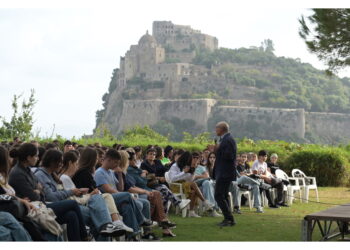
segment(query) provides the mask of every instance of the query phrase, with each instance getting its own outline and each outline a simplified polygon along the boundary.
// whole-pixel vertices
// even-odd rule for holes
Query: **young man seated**
[[[256,208],[256,212],[259,213],[263,213],[263,209],[261,205],[260,193],[259,190],[260,182],[247,176],[250,174],[250,169],[248,164],[246,164],[246,160],[247,160],[246,154],[242,154],[237,158],[239,159],[238,164],[236,168],[237,172],[237,181],[232,182],[232,194],[234,198],[234,212],[240,214],[241,214],[241,212],[239,208],[239,205],[241,201],[241,197],[239,194],[239,189],[241,188],[249,190],[252,190],[253,195],[254,199],[254,207]]]
[[[256,160],[253,164],[252,169],[252,173],[256,175],[259,175],[259,178],[263,180],[266,183],[277,189],[277,198],[275,202],[272,201],[269,191],[266,191],[266,194],[270,208],[277,208],[281,206],[288,206],[282,201],[284,200],[283,193],[283,188],[284,188],[282,180],[272,175],[267,166],[266,159],[267,161],[267,153],[265,150],[261,150],[258,154],[258,160]]]

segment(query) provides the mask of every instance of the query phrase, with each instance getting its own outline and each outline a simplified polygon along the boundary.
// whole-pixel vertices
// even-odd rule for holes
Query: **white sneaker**
[[[123,229],[127,232],[129,233],[133,233],[134,231],[133,229],[127,226],[122,222],[124,221],[118,220],[111,222],[117,227]]]
[[[210,214],[211,217],[222,217],[221,213],[220,215],[216,210],[213,210]]]
[[[182,210],[187,207],[190,203],[191,201],[188,199],[184,199],[184,201],[183,199],[179,205],[178,205],[180,209],[181,210]]]
[[[204,205],[207,211],[209,210],[213,210],[214,205],[210,203],[206,200],[204,201]]]
[[[196,212],[192,210],[190,212],[189,210],[189,215],[188,216],[190,217],[199,218],[202,216],[199,216],[199,215],[195,213]]]

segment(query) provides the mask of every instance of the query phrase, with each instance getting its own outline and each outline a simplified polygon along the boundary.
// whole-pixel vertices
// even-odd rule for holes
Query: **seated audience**
[[[212,204],[204,198],[202,193],[194,181],[194,175],[195,167],[199,158],[198,156],[192,157],[190,152],[187,151],[181,155],[178,159],[176,163],[172,165],[169,171],[169,178],[171,182],[178,182],[182,183],[184,191],[187,197],[191,200],[190,207],[189,217],[201,217],[195,213],[194,208],[196,203],[197,197],[203,202],[206,209],[210,211],[213,209],[214,205]]]

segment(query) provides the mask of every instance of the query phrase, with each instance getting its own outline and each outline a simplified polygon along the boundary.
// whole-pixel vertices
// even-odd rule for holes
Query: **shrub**
[[[345,153],[340,150],[336,149],[311,149],[292,153],[284,163],[284,167],[287,172],[291,173],[292,169],[299,169],[305,173],[308,176],[316,177],[317,185],[322,186],[340,186],[349,185],[349,168],[347,167],[349,162],[347,157]]]

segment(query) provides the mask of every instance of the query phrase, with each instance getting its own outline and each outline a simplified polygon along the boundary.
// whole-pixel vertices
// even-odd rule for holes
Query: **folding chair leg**
[[[319,201],[318,191],[317,188],[315,189],[316,193],[316,199],[318,203]]]

